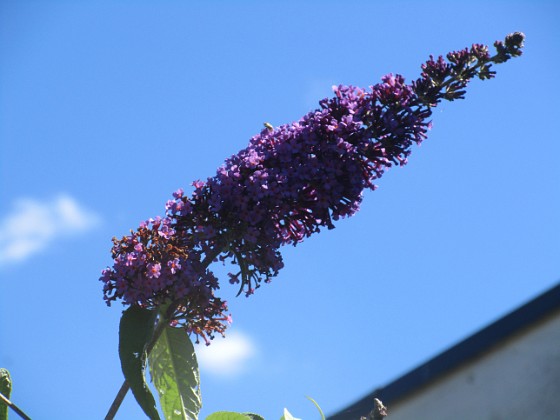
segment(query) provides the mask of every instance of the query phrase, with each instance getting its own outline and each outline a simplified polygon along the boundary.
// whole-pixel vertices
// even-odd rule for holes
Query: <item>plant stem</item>
[[[0,400],[4,403],[9,407],[23,419],[26,420],[31,420],[31,418],[25,414],[22,410],[7,398],[1,393],[0,394]]]
[[[125,380],[121,386],[104,420],[112,420],[116,414],[129,389],[129,383]]]

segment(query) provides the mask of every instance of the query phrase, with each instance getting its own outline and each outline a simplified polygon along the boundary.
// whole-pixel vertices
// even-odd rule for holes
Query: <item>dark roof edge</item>
[[[385,386],[374,391],[353,404],[328,417],[328,420],[354,420],[366,415],[373,409],[373,398],[379,398],[385,405],[403,397],[450,371],[473,359],[548,315],[560,309],[560,283],[525,304],[484,328]]]

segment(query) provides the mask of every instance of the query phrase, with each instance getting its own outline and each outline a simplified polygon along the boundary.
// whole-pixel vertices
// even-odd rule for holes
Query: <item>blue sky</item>
[[[557,83],[560,77],[560,6],[554,1],[436,2],[390,1],[161,2],[137,1],[3,1],[0,5],[0,297],[0,366],[10,369],[14,384],[13,400],[35,418],[96,419],[104,416],[122,380],[117,353],[117,335],[121,306],[105,307],[98,276],[110,262],[111,237],[124,235],[146,218],[163,214],[165,202],[179,186],[190,192],[190,182],[212,176],[224,159],[243,148],[265,121],[278,125],[298,119],[331,93],[332,84],[373,85],[389,72],[404,74],[408,81],[418,76],[420,64],[429,57],[477,43],[491,43],[516,30],[527,33],[525,55],[498,67],[496,80],[472,82],[465,99],[435,109],[429,140],[414,149],[408,166],[390,170],[379,183],[378,191],[366,193],[360,213],[294,248],[284,248],[285,267],[277,278],[250,298],[234,297],[236,290],[225,281],[220,295],[228,299],[234,322],[227,337],[200,351],[204,416],[216,410],[253,411],[272,419],[280,417],[285,406],[302,419],[319,418],[305,395],[311,396],[330,414],[395,378],[555,284],[560,278],[560,181]],[[143,418],[132,397],[128,396],[117,418]]]

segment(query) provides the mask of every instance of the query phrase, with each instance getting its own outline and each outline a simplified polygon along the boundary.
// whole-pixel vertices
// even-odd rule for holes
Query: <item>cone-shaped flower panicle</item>
[[[185,318],[183,324],[196,333],[224,332],[216,326],[224,319],[225,305],[213,294],[219,283],[207,267],[215,258],[230,259],[239,269],[229,275],[229,283],[239,283],[240,290],[250,296],[262,281],[270,281],[284,265],[279,249],[284,244],[295,245],[325,227],[331,230],[338,219],[352,215],[359,210],[364,190],[375,190],[375,182],[389,167],[406,165],[413,144],[420,144],[427,136],[433,107],[443,100],[462,99],[471,78],[489,79],[495,76],[491,66],[521,55],[524,34],[515,33],[495,43],[497,53],[491,56],[487,47],[480,44],[436,58],[432,57],[422,66],[421,76],[408,85],[402,76],[389,74],[377,84],[366,89],[350,86],[333,86],[333,97],[319,101],[319,108],[293,123],[274,127],[267,122],[262,131],[251,139],[247,148],[228,158],[213,177],[193,183],[194,191],[189,198],[180,189],[166,205],[167,214],[164,219],[150,220],[129,236],[113,242],[114,265],[103,273],[105,299],[109,302],[121,298],[125,304],[153,306],[171,302],[181,303],[176,319]]]

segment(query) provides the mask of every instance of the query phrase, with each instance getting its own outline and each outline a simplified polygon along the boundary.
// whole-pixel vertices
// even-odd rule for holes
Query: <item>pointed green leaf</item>
[[[192,342],[184,330],[171,327],[166,327],[149,355],[149,363],[152,380],[159,394],[161,406],[166,420],[190,420],[197,419],[202,405],[200,389],[200,381],[197,360]]]
[[[12,387],[12,384],[9,372],[6,368],[0,368],[0,393],[8,400],[10,399]],[[8,405],[4,403],[0,400],[0,420],[8,420]]]
[[[322,410],[316,401],[312,398],[308,396],[306,398],[312,402],[315,405],[321,416],[321,419],[324,420],[325,420],[325,416]]]
[[[280,420],[302,420],[297,418],[296,418],[292,416],[290,412],[285,408],[284,409],[284,414]]]
[[[218,412],[210,414],[212,415],[207,416],[205,420],[253,420],[253,414],[231,412],[222,411]],[[265,420],[261,416],[255,415],[256,418]]]
[[[153,333],[157,312],[141,308],[133,304],[124,312],[120,322],[119,339],[119,354],[123,373],[138,403],[145,413],[151,419],[160,419],[156,406],[154,398],[146,382],[145,376],[146,360],[146,345],[151,338]]]

